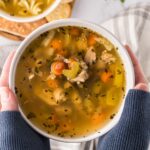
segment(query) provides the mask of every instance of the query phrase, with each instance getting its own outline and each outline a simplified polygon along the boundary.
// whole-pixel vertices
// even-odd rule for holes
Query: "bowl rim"
[[[54,11],[55,8],[60,4],[61,0],[55,0],[47,9],[40,14],[35,16],[24,17],[14,16],[9,15],[8,13],[2,10],[0,10],[0,17],[4,18],[10,21],[19,22],[19,23],[32,22],[37,21],[43,18],[49,14],[53,11]]]
[[[124,47],[120,42],[113,34],[103,27],[90,22],[85,21],[80,19],[62,19],[47,24],[40,27],[31,33],[21,44],[17,50],[11,64],[9,78],[9,85],[11,89],[15,92],[15,76],[16,68],[22,54],[28,45],[41,34],[52,29],[64,26],[74,26],[85,27],[92,30],[99,34],[100,34],[104,37],[105,37],[115,45],[118,47],[118,52],[123,54],[119,54],[123,62],[125,68],[126,80],[126,89],[125,96],[122,101],[119,108],[117,113],[113,119],[109,121],[109,123],[98,131],[86,136],[87,137],[68,138],[64,138],[52,135],[50,135],[46,133],[31,123],[26,117],[20,107],[19,108],[21,114],[25,121],[36,131],[42,135],[48,138],[63,142],[75,143],[88,141],[94,139],[103,135],[113,128],[118,122],[119,121],[124,108],[125,100],[127,94],[130,89],[134,87],[135,82],[135,78],[133,66],[131,59],[127,51]]]

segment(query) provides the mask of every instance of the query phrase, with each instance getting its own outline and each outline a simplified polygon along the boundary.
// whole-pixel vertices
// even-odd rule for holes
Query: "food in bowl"
[[[43,0],[45,1],[41,0],[0,0],[0,9],[6,12],[12,16],[23,17],[37,16],[38,15],[42,13],[56,1],[54,0]]]
[[[117,51],[118,49],[111,42],[101,35],[96,33],[91,30],[84,27],[70,26],[65,26],[52,29],[42,34],[32,41],[21,56],[17,66],[15,78],[15,89],[21,109],[31,123],[46,133],[52,135],[65,138],[73,138],[84,137],[98,131],[111,121],[119,109],[125,93],[126,85],[125,69],[122,61]]]

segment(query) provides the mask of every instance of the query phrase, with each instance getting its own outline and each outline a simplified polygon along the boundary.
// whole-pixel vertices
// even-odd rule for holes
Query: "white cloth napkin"
[[[139,3],[141,4],[137,4],[130,7],[124,11],[123,11],[118,15],[107,21],[101,24],[99,25],[101,25],[111,32],[124,44],[128,44],[136,55],[143,68],[143,69],[148,80],[150,83],[150,68],[149,70],[150,62],[150,30],[150,3]],[[97,143],[97,139],[84,143],[67,143],[57,142],[53,140],[51,140],[51,149],[54,150],[95,150],[96,148]],[[12,50],[18,47],[14,46],[11,46],[7,47],[0,47],[0,72],[6,58],[11,50]]]

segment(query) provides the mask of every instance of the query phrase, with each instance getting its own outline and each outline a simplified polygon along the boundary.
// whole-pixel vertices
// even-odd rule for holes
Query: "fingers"
[[[148,85],[143,83],[140,83],[136,85],[135,88],[135,89],[145,91],[147,92],[149,90]]]
[[[142,69],[139,63],[138,62],[137,58],[136,57],[133,53],[129,47],[129,46],[126,45],[125,47],[127,50],[129,55],[130,55],[132,62],[134,66],[135,78],[135,85],[139,83],[149,84],[148,83],[146,79]]]
[[[4,65],[0,79],[0,110],[3,111],[17,111],[18,109],[18,105],[15,94],[8,88],[9,86],[9,75],[10,67],[14,54],[14,50],[8,57]]]
[[[8,84],[9,80],[9,76],[10,66],[15,52],[14,51],[12,52],[11,53],[8,57],[3,67],[2,73],[0,79],[0,86],[10,86]]]
[[[12,91],[7,87],[0,87],[0,97],[1,107],[1,111],[18,111],[18,104],[16,98],[16,97]]]

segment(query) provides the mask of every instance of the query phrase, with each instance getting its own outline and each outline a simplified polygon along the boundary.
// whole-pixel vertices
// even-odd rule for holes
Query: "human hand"
[[[4,65],[0,79],[0,111],[18,111],[18,105],[17,100],[15,95],[12,91],[12,90],[9,89],[9,75],[10,67],[14,54],[14,52],[12,52],[8,57]]]
[[[9,88],[9,75],[10,65],[12,61],[13,55],[14,57],[14,52],[12,52],[8,57],[3,68],[2,73],[0,79],[0,111],[18,111],[18,105],[17,100],[15,95]],[[135,85],[134,89],[142,90],[144,91],[148,91],[148,83],[141,68],[140,64],[139,64],[137,59],[129,47],[129,46],[125,45],[127,46],[125,46],[130,56],[133,63],[135,75]]]
[[[127,44],[125,47],[127,49],[128,53],[130,56],[134,67],[135,79],[135,85],[134,89],[141,90],[148,92],[148,88],[149,90],[148,85],[148,81],[146,79],[140,64],[139,63],[136,57],[131,50]]]

